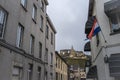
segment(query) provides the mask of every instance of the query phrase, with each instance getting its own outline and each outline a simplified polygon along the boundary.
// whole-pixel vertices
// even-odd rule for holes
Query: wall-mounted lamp
[[[107,55],[104,57],[104,62],[107,63],[109,62],[109,59]]]

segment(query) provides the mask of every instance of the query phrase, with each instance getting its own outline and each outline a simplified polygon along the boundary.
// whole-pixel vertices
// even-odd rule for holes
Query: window
[[[41,8],[44,13],[44,3],[42,1],[41,4],[42,2],[41,7]]]
[[[50,73],[50,80],[53,80],[53,73]]]
[[[3,38],[5,26],[6,25],[7,13],[7,12],[0,7],[0,38]]]
[[[53,64],[53,53],[51,53],[51,64]]]
[[[70,70],[73,70],[73,65],[70,65]]]
[[[53,44],[53,33],[51,33],[51,44]]]
[[[43,27],[43,17],[41,16],[40,20],[41,18],[40,23],[40,28],[42,31]]]
[[[59,79],[57,71],[56,74],[56,80],[59,80],[58,77]]]
[[[38,67],[38,80],[41,80],[41,67]]]
[[[39,58],[43,57],[42,56],[42,43],[40,41],[39,46]]]
[[[32,15],[32,19],[35,20],[36,20],[37,16],[37,8],[34,4],[33,6]]]
[[[48,49],[46,47],[45,58],[45,62],[48,62]]]
[[[61,76],[61,80],[63,80],[62,77],[62,73]]]
[[[115,14],[110,17],[111,27],[111,31],[112,33],[120,31],[120,14],[117,13]]]
[[[29,64],[28,67],[28,71],[27,80],[32,80],[32,76],[33,68],[33,64]]]
[[[62,71],[62,61],[60,59],[60,68]]]
[[[49,80],[47,78],[47,74],[49,73],[45,72],[45,80]]]
[[[22,68],[18,67],[13,66],[15,67],[13,67],[12,76],[12,80],[22,80]]]
[[[22,26],[19,24],[17,32],[17,37],[16,46],[20,48],[22,47],[23,42],[23,38],[24,30],[23,26]]]
[[[46,37],[48,40],[49,36],[48,38],[49,34],[49,28],[50,27],[46,26]]]
[[[58,66],[58,58],[56,56],[56,69]]]
[[[21,0],[21,3],[24,8],[27,8],[27,0]]]
[[[34,45],[35,39],[33,35],[31,35],[30,38],[30,54],[33,54],[34,52]]]

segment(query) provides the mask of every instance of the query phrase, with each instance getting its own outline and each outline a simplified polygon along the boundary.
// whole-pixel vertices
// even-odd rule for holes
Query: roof
[[[50,25],[51,29],[55,32],[56,35],[57,32],[49,16],[48,15],[47,13],[46,16],[47,20]]]
[[[58,52],[56,50],[55,54],[59,56],[60,59],[68,65],[66,61],[62,58]]]

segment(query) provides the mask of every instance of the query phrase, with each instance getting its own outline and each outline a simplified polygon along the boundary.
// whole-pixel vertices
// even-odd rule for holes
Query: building
[[[120,45],[120,14],[120,0],[88,0],[90,1],[89,5],[89,9],[88,20],[86,23],[85,32],[87,36],[89,34],[91,30],[95,19],[97,19],[97,21],[100,27],[101,31],[99,33],[92,37],[92,38],[90,42],[85,45],[90,44],[91,46],[91,47],[92,65],[90,67],[87,76],[89,79],[96,80],[119,80],[120,78]],[[90,51],[90,46],[84,48],[88,48]]]
[[[51,21],[46,12],[46,6],[48,5],[48,1],[46,0],[0,0],[0,80],[54,80],[55,75],[54,62],[53,62],[55,58],[55,37],[56,31]]]
[[[56,52],[56,70],[55,68],[56,74],[56,80],[68,80],[68,65],[64,59],[62,58],[58,52]]]
[[[70,49],[66,49],[60,50],[60,55],[61,55],[64,60],[65,58],[65,60],[69,66],[69,80],[85,80],[86,79],[86,75],[85,68],[87,57],[82,51],[75,51],[73,47]]]

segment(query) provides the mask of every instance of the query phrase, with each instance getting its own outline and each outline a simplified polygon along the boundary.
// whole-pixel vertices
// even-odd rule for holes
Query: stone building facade
[[[69,80],[85,80],[86,78],[85,68],[87,57],[82,51],[75,51],[73,47],[70,49],[66,49],[60,50],[60,55],[61,55],[64,60],[65,58],[65,60],[69,66],[68,71],[69,69]]]
[[[69,68],[67,63],[66,62],[60,55],[57,51],[56,53],[56,69],[55,67],[56,75],[56,80],[68,80],[68,68]]]
[[[48,1],[46,0],[0,0],[0,80],[54,80],[55,75],[54,62],[53,62],[55,58],[55,37],[56,31],[51,21],[46,12],[46,6],[48,5]]]
[[[87,76],[93,80],[119,80],[120,78],[120,45],[120,14],[120,0],[89,0],[90,2],[88,18],[87,24],[86,22],[85,33],[88,35],[90,33],[93,23],[94,20],[96,19],[100,27],[101,31],[99,33],[92,37],[91,42],[90,40],[91,48],[92,62],[92,66],[90,68]]]

